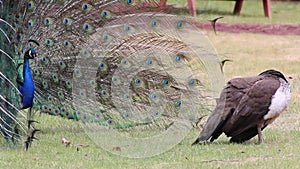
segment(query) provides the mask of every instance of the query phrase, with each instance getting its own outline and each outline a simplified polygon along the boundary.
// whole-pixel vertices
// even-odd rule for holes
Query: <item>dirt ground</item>
[[[217,22],[216,25],[216,31],[219,32],[238,33],[257,33],[262,34],[281,35],[300,35],[300,24],[269,24],[249,23],[241,23],[231,24],[219,22]],[[197,26],[202,29],[208,30],[212,30],[213,29],[211,24],[209,23],[205,23],[203,24],[198,24]]]

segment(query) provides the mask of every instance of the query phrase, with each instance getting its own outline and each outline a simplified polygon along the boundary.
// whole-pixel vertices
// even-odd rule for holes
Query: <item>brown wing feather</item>
[[[269,111],[269,107],[271,103],[272,97],[276,91],[279,87],[280,83],[278,79],[272,78],[265,78],[267,79],[262,79],[256,82],[245,94],[241,99],[236,109],[231,116],[227,121],[222,128],[222,131],[228,136],[234,137],[230,141],[239,142],[245,141],[254,137],[257,133],[257,124],[262,120],[264,115]]]
[[[199,142],[207,140],[211,137],[211,141],[218,138],[221,133],[222,135],[222,129],[224,124],[232,114],[235,110],[238,105],[239,102],[247,91],[250,89],[253,84],[259,80],[261,80],[261,77],[249,77],[247,78],[237,78],[230,80],[222,91],[219,101],[216,107],[209,117],[206,124],[205,125],[198,138],[193,144],[195,144]]]

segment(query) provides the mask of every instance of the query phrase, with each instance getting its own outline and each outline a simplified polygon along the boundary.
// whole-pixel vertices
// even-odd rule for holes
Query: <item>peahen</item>
[[[96,125],[115,130],[131,129],[140,126],[144,129],[153,129],[166,130],[178,121],[193,121],[205,111],[213,107],[215,96],[223,85],[222,74],[216,53],[207,38],[195,25],[198,20],[158,12],[160,9],[158,3],[152,0],[137,1],[129,0],[43,0],[27,1],[1,0],[0,5],[0,65],[0,95],[0,121],[1,133],[7,141],[24,140],[27,148],[34,138],[35,129],[32,113],[36,111],[82,121],[83,126],[93,131]]]

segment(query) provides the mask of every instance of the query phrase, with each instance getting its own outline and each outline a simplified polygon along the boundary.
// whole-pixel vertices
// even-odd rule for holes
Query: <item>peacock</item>
[[[1,89],[0,94],[0,123],[1,133],[7,142],[25,142],[27,149],[35,138],[35,133],[39,130],[34,127],[34,112],[40,112],[63,117],[80,121],[87,132],[92,138],[97,133],[113,135],[110,133],[131,130],[142,131],[169,131],[170,128],[189,129],[191,123],[211,109],[214,105],[216,97],[223,85],[222,73],[218,56],[205,34],[197,28],[196,23],[203,22],[192,18],[162,13],[158,2],[151,0],[36,0],[27,1],[1,0],[0,5],[0,85]]]

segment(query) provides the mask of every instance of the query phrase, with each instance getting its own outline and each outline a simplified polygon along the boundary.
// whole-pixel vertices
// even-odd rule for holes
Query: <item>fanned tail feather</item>
[[[1,19],[0,20],[0,65],[1,63],[0,72],[0,89],[1,87],[0,96],[0,131],[1,135],[6,139],[5,143],[20,143],[28,131],[26,123],[27,116],[20,110],[20,98],[21,94],[17,87],[16,80],[18,75],[17,68],[18,58],[15,54],[12,44],[13,35],[15,31],[14,24],[9,16],[3,14],[9,11],[2,9],[2,12],[0,12]],[[3,5],[3,3],[0,4]]]
[[[197,118],[198,111],[212,107],[213,97],[218,91],[212,90],[219,87],[222,72],[218,69],[220,66],[215,52],[208,40],[194,24],[194,19],[159,13],[158,3],[152,0],[140,1],[108,0],[104,1],[90,0],[73,0],[65,1],[43,0],[27,1],[26,0],[2,2],[7,9],[1,15],[2,20],[11,24],[6,24],[5,28],[0,27],[1,39],[5,39],[10,45],[3,45],[0,55],[9,65],[0,69],[2,73],[6,71],[12,74],[4,74],[2,79],[8,78],[0,87],[14,89],[14,98],[10,99],[8,91],[1,91],[1,110],[6,114],[12,114],[16,117],[19,112],[17,89],[13,85],[22,72],[17,70],[17,64],[21,63],[23,53],[30,48],[28,40],[33,40],[39,43],[35,48],[38,54],[38,58],[32,61],[31,66],[35,87],[35,95],[33,109],[46,113],[83,121],[85,123],[99,124],[116,128],[129,128],[137,126],[146,126],[165,129],[177,120],[192,120]],[[3,121],[8,122],[9,117],[2,117]],[[12,104],[16,107],[7,110]],[[5,127],[9,132],[14,129]],[[25,124],[17,123],[20,127]]]

